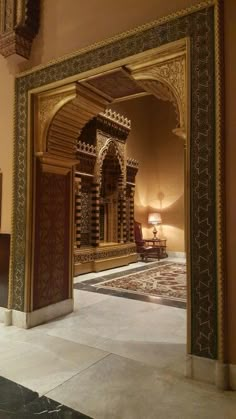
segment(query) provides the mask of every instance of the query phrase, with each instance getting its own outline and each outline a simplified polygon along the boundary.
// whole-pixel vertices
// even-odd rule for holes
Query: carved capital
[[[1,17],[0,24],[0,53],[6,58],[15,54],[27,59],[29,58],[32,44],[34,38],[38,32],[39,26],[40,4],[40,0],[0,0],[0,13]]]

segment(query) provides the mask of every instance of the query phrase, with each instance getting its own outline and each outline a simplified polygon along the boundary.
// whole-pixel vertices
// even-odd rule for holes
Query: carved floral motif
[[[4,57],[8,57],[14,54],[16,54],[27,59],[29,58],[32,44],[34,38],[38,32],[39,26],[40,0],[0,0],[0,12],[1,16],[0,33],[0,52]]]

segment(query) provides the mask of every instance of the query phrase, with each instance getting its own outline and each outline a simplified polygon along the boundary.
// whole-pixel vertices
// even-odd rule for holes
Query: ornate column
[[[135,181],[136,175],[138,171],[138,163],[135,159],[127,158],[127,168],[126,166],[127,177],[126,188],[128,192],[129,206],[129,214],[127,214],[129,217],[129,240],[131,243],[135,241],[134,234],[134,201],[135,185]]]
[[[126,228],[126,191],[123,189],[120,194],[119,198],[118,209],[118,242],[121,243],[125,243],[127,239]]]
[[[130,201],[129,208],[130,206],[129,215],[129,240],[130,242],[134,242],[135,241],[134,236],[134,200],[135,186],[131,186],[130,191],[130,195],[129,197]]]
[[[75,175],[75,246],[76,248],[80,248],[81,242],[81,178],[76,172]]]
[[[28,280],[25,305],[27,327],[40,323],[44,315],[48,317],[49,310],[51,318],[73,311],[73,263],[75,239],[77,245],[80,246],[80,220],[81,204],[80,200],[81,176],[75,180],[75,168],[78,164],[77,155],[77,141],[84,124],[105,107],[106,101],[98,95],[75,83],[61,87],[37,95],[34,99],[35,122],[34,131],[35,135],[33,168],[34,178],[33,186],[32,225],[32,243],[30,260],[33,264],[28,266]],[[76,230],[76,239],[74,234],[75,226],[75,204],[77,209]],[[44,313],[37,318],[32,312],[39,311]],[[51,305],[55,307],[50,311]],[[75,197],[75,185],[76,187],[76,200]]]
[[[100,187],[99,183],[95,182],[93,182],[91,190],[91,243],[93,247],[95,247],[99,246],[100,236]]]

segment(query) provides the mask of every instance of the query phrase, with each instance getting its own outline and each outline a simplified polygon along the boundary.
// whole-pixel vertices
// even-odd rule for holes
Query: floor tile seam
[[[82,310],[92,306],[95,306],[101,303],[102,303],[110,297],[111,297],[111,296],[107,294],[102,294],[106,297],[103,300],[93,303],[87,305],[82,307],[83,308],[78,309],[78,312],[82,313],[81,312]],[[84,291],[81,289],[77,289],[77,291]],[[88,291],[84,290],[87,292],[91,292],[92,291]],[[98,292],[97,294],[99,294]],[[102,295],[101,293],[100,295]]]
[[[86,372],[89,368],[93,367],[104,360],[114,354],[111,353],[107,353],[105,356],[98,360],[94,362],[80,371],[76,373],[69,378],[64,381],[64,382],[59,384],[42,395],[48,397],[47,395],[51,392],[59,388],[68,382],[75,377],[80,375]],[[50,396],[49,398],[51,398]]]
[[[165,375],[165,371],[166,369],[168,373],[168,367],[159,367],[154,364],[147,363],[143,361],[136,359],[133,357],[129,355],[121,355],[120,353],[110,350],[110,355],[118,356],[118,357],[126,359],[132,361],[136,362],[145,366],[149,366],[150,368],[154,368],[156,371],[161,372],[161,375]],[[110,339],[108,338],[102,343],[106,344]],[[104,350],[106,350],[105,349],[98,346],[97,345],[97,349]],[[173,374],[174,376],[178,374]],[[185,377],[184,375],[183,373],[183,377]],[[178,377],[179,379],[179,376]]]
[[[62,338],[66,341],[71,342],[72,342],[81,346],[87,347],[91,349],[98,350],[102,352],[106,352],[106,355],[104,355],[104,359],[108,354],[109,356],[110,352],[100,348],[101,347],[99,347],[95,345],[93,345],[93,346],[86,343],[81,343],[77,341],[75,341],[67,337]],[[49,336],[56,337],[58,336],[53,335],[49,335]],[[108,339],[110,338],[105,338],[105,339],[104,341],[110,340]],[[101,359],[103,359],[102,357]]]
[[[47,336],[54,338],[60,339],[66,342],[70,342],[80,346],[86,349],[87,347],[94,350],[98,350],[101,352],[105,352],[104,357],[103,355],[101,359],[102,359],[108,355],[109,353],[103,349],[98,348],[94,346],[88,345],[84,343],[77,342],[67,338],[61,338],[57,336],[46,333]],[[66,359],[54,353],[48,349],[43,348],[39,346],[37,346],[38,349],[43,352],[51,354],[53,356],[54,356],[61,361],[67,363],[70,367],[74,369],[79,366],[74,362]],[[22,341],[19,343],[26,343],[35,348],[35,344],[27,342],[22,342]],[[19,354],[19,358],[21,355],[23,354]],[[10,360],[8,359],[6,362],[7,362]]]
[[[158,304],[146,301],[132,299],[128,299],[123,297],[119,297],[123,300],[119,302],[121,303],[125,301],[126,301],[128,305],[130,302],[135,303],[135,307],[136,307],[134,310],[135,313],[135,310],[138,311],[137,309],[138,305],[139,307],[143,306],[144,308],[143,304],[148,304],[145,307],[144,311],[146,312],[150,312],[150,313],[161,309],[163,305],[162,304]],[[82,307],[80,311],[80,313],[87,316],[86,312],[85,314],[87,308],[90,308],[90,310],[92,305],[95,309],[101,302],[103,304],[105,300],[107,302],[108,300],[113,298],[117,298],[117,296],[115,295],[107,295],[107,298],[104,300],[94,304]],[[116,301],[118,300],[114,300],[112,301]],[[179,307],[175,307],[173,308],[177,308]],[[92,291],[93,293],[95,292],[93,291]],[[89,312],[88,315],[90,314]],[[83,310],[83,314],[82,312]]]

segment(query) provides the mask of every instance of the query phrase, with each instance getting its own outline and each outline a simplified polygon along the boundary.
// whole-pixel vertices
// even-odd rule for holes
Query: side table
[[[167,239],[144,239],[145,244],[150,247],[148,248],[150,249],[147,256],[155,257],[159,259],[168,257],[166,250],[167,244],[166,246]],[[151,245],[152,249],[152,251],[150,248]]]

